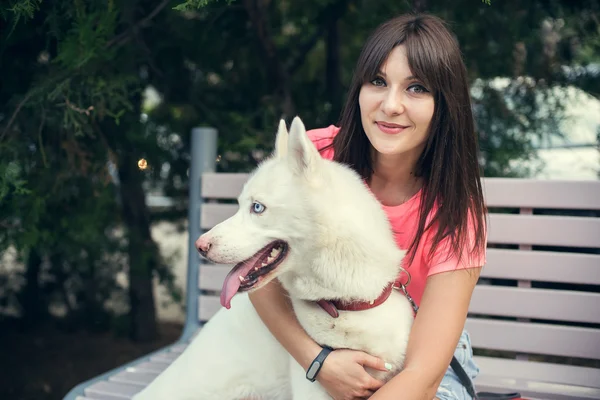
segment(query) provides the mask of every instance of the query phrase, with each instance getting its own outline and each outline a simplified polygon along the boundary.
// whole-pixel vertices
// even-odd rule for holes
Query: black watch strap
[[[330,346],[322,346],[322,350],[312,362],[307,371],[306,377],[309,381],[314,382],[326,358],[333,350]]]

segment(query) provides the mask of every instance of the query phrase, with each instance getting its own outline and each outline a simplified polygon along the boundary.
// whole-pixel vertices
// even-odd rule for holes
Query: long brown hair
[[[467,244],[473,244],[470,253],[483,254],[485,243],[485,210],[478,159],[478,147],[465,68],[457,42],[443,21],[434,16],[423,14],[409,14],[397,17],[382,24],[373,32],[364,45],[358,60],[345,105],[339,120],[340,131],[333,139],[334,159],[353,167],[365,180],[370,180],[372,173],[371,146],[362,126],[358,98],[362,86],[376,78],[377,72],[395,46],[404,45],[412,74],[425,85],[434,96],[435,108],[426,145],[417,163],[415,174],[423,179],[419,221],[415,237],[408,249],[408,266],[414,259],[416,250],[424,233],[433,226],[437,226],[429,256],[433,255],[442,240],[450,237],[450,247],[447,257],[455,255],[461,260],[463,250]],[[472,223],[473,236],[468,235]]]

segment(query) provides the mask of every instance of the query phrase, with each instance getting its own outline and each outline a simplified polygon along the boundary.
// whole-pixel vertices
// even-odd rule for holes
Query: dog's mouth
[[[270,243],[249,258],[235,265],[224,280],[223,287],[221,293],[221,303],[225,308],[229,309],[231,300],[236,293],[250,290],[258,286],[260,282],[264,280],[265,275],[272,271],[286,258],[288,251],[288,247],[287,243],[281,240],[277,240]]]

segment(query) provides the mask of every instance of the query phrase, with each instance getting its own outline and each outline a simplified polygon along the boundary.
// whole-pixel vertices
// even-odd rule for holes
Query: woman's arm
[[[250,293],[249,297],[256,310],[263,322],[275,337],[297,362],[306,370],[322,349],[303,329],[294,314],[291,302],[287,293],[278,281],[274,279],[258,291]]]
[[[263,322],[275,337],[290,354],[302,367],[306,371],[314,359],[322,349],[306,332],[302,327],[295,316],[288,294],[277,280],[273,280],[262,288],[250,294],[250,299]],[[364,365],[376,369],[385,370],[385,361],[360,351],[344,350],[336,350],[326,358],[322,368],[317,376],[319,382],[334,399],[361,399],[369,396],[384,384],[366,372]]]
[[[374,400],[397,399],[400,394],[402,399],[433,399],[453,356],[465,323],[472,294],[480,273],[480,268],[470,268],[436,274],[428,278],[419,309],[412,328],[408,344],[405,367],[403,371],[378,390],[370,399]]]

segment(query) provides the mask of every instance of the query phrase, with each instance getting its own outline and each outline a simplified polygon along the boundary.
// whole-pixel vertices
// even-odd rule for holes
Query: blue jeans
[[[436,395],[440,400],[471,400],[472,398],[468,393],[450,366],[449,366],[441,382]],[[463,330],[454,355],[465,371],[470,377],[472,381],[479,374],[479,368],[475,363],[473,359],[473,354],[470,337],[467,331]]]

